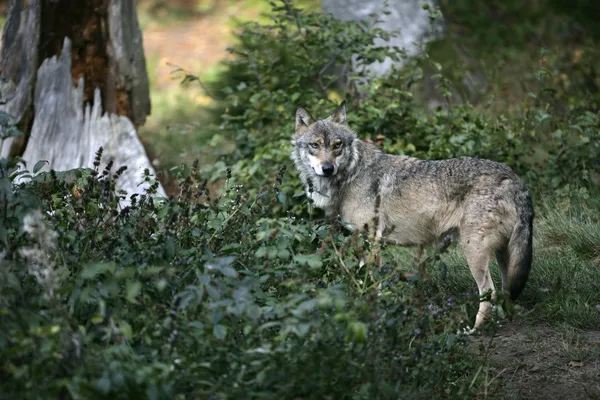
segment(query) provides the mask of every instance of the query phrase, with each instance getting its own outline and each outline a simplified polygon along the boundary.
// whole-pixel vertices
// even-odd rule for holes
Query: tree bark
[[[23,120],[31,105],[33,89],[38,62],[38,49],[37,45],[40,35],[40,19],[41,11],[40,0],[30,0],[26,6],[20,1],[11,1],[9,5],[6,22],[3,29],[2,46],[0,53],[0,110],[11,115],[11,123],[16,124]],[[12,137],[3,142],[0,158],[8,158],[13,141]]]
[[[109,0],[108,13],[108,20],[109,42],[107,48],[110,62],[106,101],[106,108],[108,112],[124,115],[128,115],[136,126],[143,125],[151,110],[149,90],[149,83],[146,71],[146,66],[143,48],[142,35],[137,19],[134,1]],[[110,92],[114,91],[115,95]]]
[[[376,14],[379,21],[376,26],[388,32],[400,31],[400,35],[387,40],[379,39],[374,42],[375,46],[390,47],[395,46],[406,51],[407,57],[418,55],[421,51],[420,46],[432,38],[432,35],[438,35],[441,31],[441,25],[439,21],[431,25],[428,12],[423,9],[423,3],[431,5],[431,0],[420,1],[414,0],[398,0],[387,2],[390,6],[386,8],[386,0],[322,0],[321,3],[323,11],[331,14],[339,20],[363,21],[369,19],[371,14]],[[383,62],[375,62],[367,66],[367,71],[377,76],[385,76],[396,62],[387,57]],[[402,60],[396,63],[402,66]],[[390,14],[383,14],[386,9]]]

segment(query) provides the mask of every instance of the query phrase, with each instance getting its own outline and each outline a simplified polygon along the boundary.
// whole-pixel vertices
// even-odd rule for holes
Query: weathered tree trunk
[[[423,47],[427,42],[440,36],[443,30],[445,22],[439,19],[432,23],[429,17],[429,12],[423,9],[423,4],[428,4],[431,8],[436,4],[444,4],[433,0],[398,0],[388,1],[388,8],[389,14],[383,14],[385,7],[386,0],[322,0],[322,9],[339,19],[344,20],[360,21],[370,18],[370,14],[376,14],[380,21],[376,26],[388,32],[400,30],[400,34],[387,40],[380,39],[376,41],[375,46],[395,46],[405,51],[408,57],[419,55]],[[464,76],[461,86],[463,96],[457,93],[452,94],[457,103],[465,99],[473,103],[478,102],[485,87],[485,79],[482,69],[472,57],[468,55],[458,41],[452,40],[455,53],[461,59],[470,67],[471,73]],[[446,104],[445,100],[436,88],[439,83],[438,79],[432,77],[438,74],[437,70],[430,68],[424,70],[423,91],[424,97],[428,99],[430,107]],[[388,57],[385,61],[373,63],[367,66],[366,71],[377,76],[385,76],[390,70],[394,62]],[[395,66],[401,66],[403,61],[399,61]],[[452,33],[448,28],[443,34]]]
[[[337,18],[343,20],[361,21],[369,19],[371,14],[376,14],[380,21],[376,26],[388,32],[400,31],[400,35],[387,41],[382,39],[376,41],[375,46],[395,46],[406,51],[407,56],[413,56],[420,53],[420,46],[431,38],[431,34],[441,31],[441,24],[437,21],[432,27],[428,12],[422,8],[423,3],[431,4],[432,0],[400,0],[388,1],[389,6],[387,10],[390,14],[384,14],[386,0],[321,0],[322,8],[324,12],[330,13]],[[382,62],[376,62],[368,66],[368,71],[378,76],[386,75],[390,70],[393,64],[392,60],[388,58]]]
[[[3,36],[0,64],[0,73],[6,80],[0,87],[0,94],[6,102],[0,109],[12,115],[15,122],[28,134],[22,157],[30,166],[40,160],[48,160],[49,164],[45,169],[65,170],[80,167],[91,167],[95,152],[101,145],[104,149],[103,162],[114,160],[116,168],[127,164],[128,170],[117,182],[117,186],[130,194],[143,192],[142,175],[144,168],[154,175],[154,170],[137,136],[135,126],[143,124],[150,111],[150,102],[141,31],[138,24],[134,0],[89,0],[78,2],[67,0],[11,0]],[[4,142],[3,156],[8,155],[7,146]],[[159,186],[159,194],[164,196],[164,190]]]
[[[142,37],[142,33],[137,20],[135,5],[135,0],[110,0],[107,14],[109,39],[107,50],[109,61],[109,71],[105,98],[106,104],[106,111],[123,115],[127,115],[136,126],[143,125],[151,110],[148,79],[146,69]]]
[[[40,17],[41,13],[40,0],[29,0],[29,7],[25,7],[21,1],[10,1],[6,22],[3,29],[2,46],[0,54],[0,110],[12,115],[12,125],[24,120],[30,120],[25,115],[32,105],[32,94],[38,62],[38,49],[36,45],[39,41],[40,33]],[[8,158],[14,138],[9,138],[2,143],[2,150],[0,154],[0,158]]]

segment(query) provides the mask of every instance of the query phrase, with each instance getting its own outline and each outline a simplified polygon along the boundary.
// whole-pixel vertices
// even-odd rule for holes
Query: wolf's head
[[[353,146],[356,136],[346,123],[346,110],[345,101],[326,119],[315,120],[305,108],[299,107],[296,112],[295,133],[293,137],[294,151],[292,157],[296,163],[297,167],[321,177],[332,177],[344,169],[352,158],[353,152]]]

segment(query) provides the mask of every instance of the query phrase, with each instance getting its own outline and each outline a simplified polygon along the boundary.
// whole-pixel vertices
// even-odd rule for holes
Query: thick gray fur
[[[494,254],[500,266],[503,289],[515,300],[526,285],[532,263],[532,240],[534,212],[529,187],[506,165],[489,160],[467,157],[443,160],[423,160],[411,157],[385,154],[376,146],[360,140],[347,124],[345,102],[326,119],[316,121],[304,107],[297,110],[292,157],[309,198],[313,199],[316,207],[324,209],[328,215],[339,215],[350,230],[367,228],[375,237],[401,245],[427,245],[438,243],[448,233],[459,233],[464,254],[482,295],[489,290],[495,299],[495,289],[488,266]],[[480,327],[491,306],[488,302],[481,302],[474,328]],[[323,176],[321,163],[332,163],[336,169],[333,176]]]

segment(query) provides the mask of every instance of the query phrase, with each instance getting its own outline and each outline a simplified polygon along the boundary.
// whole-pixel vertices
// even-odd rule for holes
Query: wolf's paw
[[[465,335],[469,336],[472,335],[477,332],[477,330],[476,328],[472,328],[468,326],[467,327],[462,329],[462,332],[460,329],[457,333],[457,335]]]

